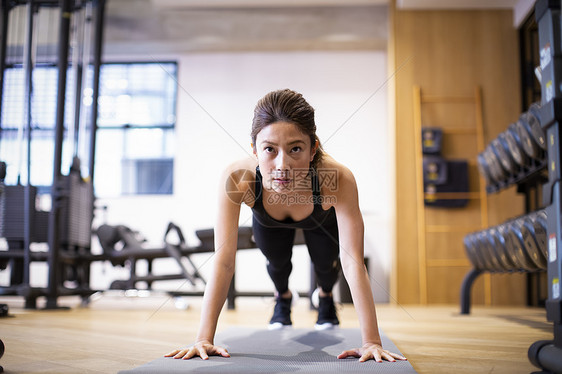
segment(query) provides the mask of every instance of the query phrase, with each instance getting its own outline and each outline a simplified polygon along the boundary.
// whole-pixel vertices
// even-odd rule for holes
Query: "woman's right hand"
[[[230,355],[225,348],[218,346],[213,345],[210,341],[201,341],[196,343],[192,346],[188,348],[182,349],[177,349],[170,352],[164,355],[166,357],[172,357],[176,359],[190,359],[197,356],[201,357],[201,359],[206,360],[209,358],[209,355],[216,355],[224,357],[230,357]]]

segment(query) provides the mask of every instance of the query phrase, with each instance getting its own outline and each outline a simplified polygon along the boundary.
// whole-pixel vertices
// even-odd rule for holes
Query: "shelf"
[[[448,96],[428,95],[424,95],[422,99],[421,98],[421,103],[466,103],[471,104],[475,102],[474,96]]]
[[[476,231],[482,229],[482,227],[478,225],[426,225],[426,233],[446,233],[453,232],[460,233],[471,232]]]
[[[425,193],[424,198],[428,200],[434,199],[447,200],[463,199],[478,200],[482,197],[480,192],[439,192],[437,193]]]
[[[465,104],[474,106],[474,127],[459,126],[455,127],[451,126],[440,125],[443,135],[468,135],[474,137],[474,155],[484,150],[483,114],[482,105],[482,93],[480,87],[475,87],[474,95],[468,96],[424,95],[419,86],[413,86],[413,97],[416,167],[417,219],[418,247],[418,269],[420,304],[428,304],[428,269],[438,267],[465,267],[470,266],[468,259],[436,260],[427,259],[427,250],[426,233],[443,234],[452,232],[459,233],[467,233],[479,230],[488,226],[488,203],[485,183],[482,177],[478,178],[478,184],[477,191],[461,192],[447,192],[425,193],[424,182],[422,140],[422,108],[424,104],[438,105],[445,104]],[[426,223],[426,200],[449,200],[459,199],[479,202],[478,207],[480,218],[478,224],[464,225],[435,225]],[[491,300],[491,287],[490,282],[485,282],[485,301],[488,306]],[[468,161],[468,165],[472,167],[476,166],[476,155]]]
[[[428,259],[427,262],[427,266],[430,267],[470,267],[471,265],[470,261],[467,259]]]
[[[476,130],[475,128],[463,127],[457,127],[459,128],[455,128],[443,129],[443,134],[448,135],[469,135],[476,134]]]

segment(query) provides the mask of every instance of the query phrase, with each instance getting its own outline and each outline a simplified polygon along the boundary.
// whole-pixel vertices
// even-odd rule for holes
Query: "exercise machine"
[[[146,247],[146,241],[139,233],[124,225],[102,225],[96,230],[96,234],[103,250],[103,258],[108,261],[114,266],[127,267],[129,271],[129,277],[125,280],[116,280],[111,283],[110,289],[129,290],[142,288],[141,282],[145,284],[150,291],[153,283],[158,281],[181,280],[187,280],[192,286],[205,285],[206,282],[191,257],[197,254],[214,252],[213,236],[213,230],[200,230],[195,232],[202,243],[198,246],[188,246],[183,233],[179,226],[170,222],[165,230],[162,247]],[[157,275],[153,273],[153,260],[168,258],[174,259],[179,268],[179,272],[175,273]],[[257,247],[253,241],[251,227],[239,227],[238,232],[238,249],[249,249]],[[139,261],[147,261],[147,273],[142,275],[137,274],[137,265]],[[190,295],[203,295],[202,291],[186,293]]]
[[[37,297],[46,297],[46,309],[58,309],[58,296],[79,295],[85,298],[95,292],[89,287],[90,244],[94,202],[93,187],[95,140],[103,25],[105,0],[65,0],[61,1],[45,0],[12,0],[2,2],[2,31],[0,45],[0,76],[3,88],[5,70],[10,62],[11,66],[21,66],[24,73],[24,119],[18,127],[18,141],[20,149],[27,149],[27,155],[19,154],[18,164],[26,159],[26,168],[18,167],[18,181],[16,185],[5,186],[2,179],[0,191],[0,236],[7,239],[8,251],[0,251],[0,270],[10,269],[10,285],[0,287],[0,295],[17,295],[25,297],[25,308],[37,308]],[[47,212],[37,210],[34,203],[39,191],[31,183],[31,152],[33,99],[33,70],[37,63],[57,63],[56,117],[54,126],[54,150],[53,175],[50,193],[51,209]],[[58,30],[52,35],[58,35],[56,54],[49,54],[48,46],[41,49],[36,38],[37,31],[34,27],[42,12],[49,12],[53,9],[57,9]],[[93,67],[92,81],[93,99],[89,120],[80,110],[82,99],[81,94],[88,65]],[[35,287],[30,284],[30,265],[35,261],[46,263],[48,267],[47,287]],[[68,174],[62,174],[62,150],[65,130],[68,131],[74,157]],[[26,31],[25,39],[18,35],[7,35],[18,32],[18,26],[10,27],[10,13],[25,11]],[[74,99],[73,124],[65,124],[66,103],[69,98]],[[67,78],[69,67],[74,71],[74,96],[67,92]],[[89,158],[78,151],[79,139],[88,145]],[[36,251],[31,248],[33,243],[46,243],[48,251]],[[22,52],[18,45],[7,46],[11,36],[13,40],[25,40]],[[83,176],[81,159],[89,159],[88,176]],[[15,130],[0,121],[0,135]],[[4,94],[0,90],[0,104]],[[49,22],[49,27],[57,23]]]
[[[180,227],[170,221],[165,231],[162,246],[147,246],[146,241],[141,234],[124,225],[102,225],[95,230],[96,235],[103,250],[103,254],[90,256],[92,261],[109,261],[114,266],[128,268],[128,278],[113,281],[110,286],[110,290],[133,291],[144,290],[151,291],[153,282],[176,280],[185,280],[196,288],[192,291],[165,291],[169,295],[174,297],[189,296],[202,296],[206,281],[199,271],[192,257],[203,254],[211,255],[215,250],[213,229],[196,230],[195,233],[200,242],[197,246],[189,246]],[[227,299],[227,309],[235,309],[235,301],[237,297],[268,297],[273,296],[273,292],[251,292],[237,291],[236,286],[234,275],[229,288]],[[242,226],[237,229],[237,250],[257,249],[251,227]],[[153,261],[160,259],[169,259],[173,259],[179,268],[178,272],[166,274],[153,274]],[[299,296],[310,298],[316,287],[316,278],[311,264],[311,281],[309,293],[300,292]],[[305,244],[304,237],[301,229],[296,231],[294,245]],[[147,271],[143,274],[137,274],[138,262],[147,262]],[[105,291],[99,291],[92,298],[96,298]]]

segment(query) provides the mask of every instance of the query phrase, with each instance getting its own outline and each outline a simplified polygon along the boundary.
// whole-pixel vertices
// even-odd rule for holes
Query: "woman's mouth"
[[[290,179],[280,178],[275,178],[273,179],[276,183],[280,184],[284,184],[285,185],[290,183],[291,181]]]
[[[277,180],[286,180],[290,179],[289,176],[289,171],[287,170],[275,170],[271,172],[271,175],[272,179]]]

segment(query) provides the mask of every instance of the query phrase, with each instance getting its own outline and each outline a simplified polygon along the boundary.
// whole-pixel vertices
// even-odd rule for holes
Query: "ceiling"
[[[534,0],[109,0],[107,1],[104,54],[114,57],[120,55],[174,54],[190,52],[309,50],[385,50],[388,39],[388,5],[394,1],[400,10],[450,9],[513,9],[515,28],[525,18],[534,4]]]
[[[377,5],[387,5],[389,0],[299,0],[151,0],[154,6],[162,8],[174,9],[197,8],[225,8],[276,7],[312,7],[335,6],[354,6]]]
[[[397,8],[406,9],[497,9],[514,8],[520,0],[396,0]]]
[[[329,6],[354,6],[377,5],[386,5],[390,3],[390,0],[284,0],[151,0],[155,7],[174,9],[197,8],[216,8],[220,7],[227,8],[254,7],[306,7]],[[493,9],[514,8],[521,0],[395,0],[397,8],[404,9]]]
[[[347,6],[326,5],[330,0],[307,0],[307,4],[317,4],[305,6],[299,1],[297,6],[289,6],[293,3],[289,0],[283,2],[246,0],[241,1],[223,0],[208,0],[204,3],[195,1],[155,0],[109,0],[107,4],[104,37],[104,55],[114,57],[123,53],[125,59],[131,55],[145,55],[180,54],[194,52],[261,51],[318,50],[386,50],[388,38],[388,8],[386,0],[348,0]]]
[[[518,27],[527,16],[534,5],[535,0],[151,0],[154,6],[160,8],[176,9],[201,8],[225,8],[274,7],[299,7],[358,6],[387,5],[393,2],[396,4],[397,9],[409,10],[450,9],[512,9],[514,13],[514,26]]]

